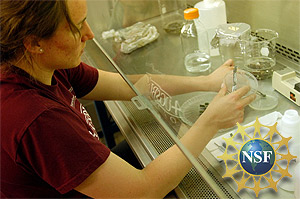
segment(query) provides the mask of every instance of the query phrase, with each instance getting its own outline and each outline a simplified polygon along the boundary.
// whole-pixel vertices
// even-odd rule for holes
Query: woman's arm
[[[192,166],[178,147],[174,145],[154,160],[142,170],[138,170],[133,167],[111,152],[106,162],[93,172],[82,184],[75,188],[78,191],[91,197],[116,198],[163,198],[169,192],[177,186]],[[217,132],[220,128],[227,128],[243,120],[244,107],[254,100],[255,95],[251,95],[245,98],[241,98],[249,91],[249,87],[242,88],[226,96],[226,89],[224,86],[220,91],[203,114],[181,139],[182,144],[197,158],[209,141]]]
[[[104,71],[102,70],[98,70],[98,80],[96,85],[92,91],[85,96],[84,95],[83,99],[94,100],[102,101],[103,100],[129,100],[136,95],[134,91],[131,88],[121,76],[121,75],[117,73]]]
[[[233,60],[229,60],[221,66],[208,76],[192,76],[194,77],[186,76],[162,75],[155,74],[148,76],[154,81],[164,90],[170,95],[174,95],[191,92],[200,91],[219,91],[224,77],[226,73],[233,69]],[[135,93],[121,76],[121,75],[117,73],[109,72],[98,70],[98,81],[94,89],[90,93],[83,97],[84,99],[97,100],[129,100],[136,95]],[[138,82],[144,75],[128,75],[127,78],[134,84]],[[147,82],[143,82],[143,84],[147,84]]]

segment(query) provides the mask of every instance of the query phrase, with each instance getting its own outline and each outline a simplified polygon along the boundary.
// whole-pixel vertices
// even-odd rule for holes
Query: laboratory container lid
[[[235,43],[238,40],[248,40],[250,39],[251,29],[250,25],[245,23],[231,23],[227,24],[223,24],[218,26],[216,30],[216,33],[214,37],[211,41],[211,45],[215,48],[219,46],[221,41],[226,43],[226,41]]]
[[[197,8],[187,8],[189,9],[185,9],[184,12],[184,18],[186,19],[190,19],[188,20],[192,19],[195,19],[199,17],[199,12]]]
[[[225,24],[219,25],[216,32],[217,32],[218,37],[229,37],[227,36],[233,37],[240,38],[244,36],[245,34],[248,38],[248,36],[250,32],[250,25],[245,23],[228,23],[230,24]]]

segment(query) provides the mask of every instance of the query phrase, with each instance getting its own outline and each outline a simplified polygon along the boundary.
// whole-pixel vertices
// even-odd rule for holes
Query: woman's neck
[[[52,79],[52,77],[54,73],[54,69],[50,69],[46,67],[42,67],[42,66],[38,64],[33,61],[31,65],[24,57],[17,62],[12,62],[12,64],[28,73],[31,76],[38,81],[46,85],[51,85]]]

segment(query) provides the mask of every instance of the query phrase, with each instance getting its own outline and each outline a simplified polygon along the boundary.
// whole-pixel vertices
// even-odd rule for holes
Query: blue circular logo
[[[244,171],[252,175],[262,175],[267,173],[274,166],[275,162],[276,155],[274,150],[271,144],[264,140],[260,139],[252,139],[247,142],[241,147],[239,155],[239,162]]]

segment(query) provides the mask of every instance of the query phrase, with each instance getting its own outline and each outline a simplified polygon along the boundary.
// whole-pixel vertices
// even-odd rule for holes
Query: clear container
[[[266,94],[265,92],[261,92],[258,88],[258,82],[254,75],[247,71],[241,69],[237,69],[236,75],[234,75],[234,71],[231,71],[226,74],[223,82],[227,89],[227,93],[230,93],[236,90],[245,86],[250,86],[251,90],[244,96],[247,96],[251,94],[256,94],[256,99],[248,105],[253,109],[262,111],[263,110],[268,110],[272,109],[276,107],[278,103],[278,98],[272,95]]]
[[[196,28],[195,21],[199,16],[198,8],[189,8],[184,11],[185,22],[180,34],[183,52],[184,52],[184,63],[187,71],[194,73],[207,71],[211,66],[210,54],[208,37],[206,29],[202,26],[204,28]]]
[[[256,99],[251,103],[248,105],[255,110],[263,111],[264,110],[270,110],[275,108],[278,104],[278,98],[275,96],[271,94],[267,94],[264,92],[257,91]]]
[[[239,89],[245,86],[250,86],[251,90],[244,96],[248,96],[249,95],[257,92],[258,84],[258,83],[255,77],[250,73],[246,71],[239,69],[237,69],[236,76],[236,85],[234,90],[238,90]],[[234,82],[234,74],[232,70],[225,75],[224,80],[223,82],[227,89],[227,93],[231,93],[233,90],[234,89],[232,89],[235,83]]]
[[[278,38],[278,34],[276,31],[268,29],[259,29],[254,32],[254,36],[252,37],[250,41],[244,41],[245,57],[245,62],[244,66],[246,70],[250,72],[259,80],[266,79],[271,77],[273,73],[273,69],[276,63],[276,56],[275,58],[276,50],[275,48],[276,44],[276,39]]]
[[[187,124],[187,125],[192,126],[196,121],[202,114],[205,111],[209,104],[214,98],[217,94],[216,92],[201,92],[200,94],[193,97],[184,102],[181,107],[181,112],[180,110],[179,115],[182,121]]]
[[[244,65],[244,45],[242,45],[240,41],[249,41],[251,37],[251,28],[249,24],[243,23],[231,23],[227,24],[219,25],[216,31],[216,35],[215,36],[211,42],[211,45],[216,48],[219,47],[219,52],[222,58],[223,63],[224,62],[229,59],[233,59],[235,63],[235,64],[240,66]]]

